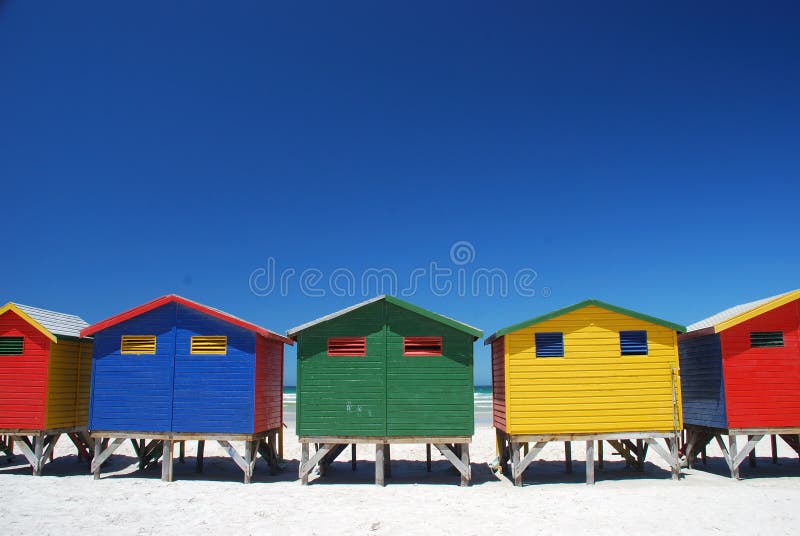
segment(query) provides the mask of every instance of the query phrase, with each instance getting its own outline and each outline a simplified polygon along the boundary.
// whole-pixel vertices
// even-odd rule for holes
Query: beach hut
[[[681,429],[680,394],[676,332],[685,331],[682,326],[596,300],[589,300],[501,329],[484,342],[491,345],[493,388],[493,414],[501,466],[513,478],[515,485],[522,485],[522,475],[544,446],[551,441],[564,441],[567,470],[571,471],[571,441],[586,441],[586,483],[594,483],[595,440],[602,460],[603,441],[608,442],[629,464],[641,469],[648,448],[657,452],[670,464],[675,480],[680,476],[676,442]],[[656,441],[658,437],[666,440],[667,449]]]
[[[0,449],[8,456],[12,456],[15,449],[19,450],[30,463],[34,475],[39,476],[60,437],[65,433],[77,447],[79,458],[89,459],[89,438],[86,432],[89,394],[92,341],[79,335],[80,330],[88,325],[80,317],[13,303],[8,303],[0,308]]]
[[[205,440],[217,440],[244,473],[244,482],[249,482],[259,453],[275,469],[277,461],[277,435],[282,425],[283,346],[292,342],[286,338],[221,311],[175,295],[167,295],[82,329],[82,336],[94,335],[94,344],[89,426],[95,449],[92,468],[95,478],[99,478],[101,466],[126,439],[130,439],[142,469],[162,459],[162,480],[172,481],[173,443],[178,442],[182,461],[186,441],[197,440],[197,470],[202,471]],[[231,441],[244,441],[243,455],[232,446]]]
[[[800,455],[800,327],[800,289],[736,306],[688,326],[688,332],[679,337],[680,362],[682,373],[683,407],[685,427],[687,432],[685,454],[690,461],[714,438],[720,446],[733,478],[739,478],[739,466],[749,455],[751,465],[755,465],[754,447],[764,436],[770,436],[773,450],[773,461],[776,461],[776,440],[779,436]],[[748,437],[745,446],[738,451],[737,439],[739,435]],[[728,445],[723,444],[723,436],[728,436]]]
[[[376,444],[375,480],[378,485],[384,485],[384,476],[390,476],[390,445],[394,443],[426,443],[430,471],[430,445],[434,445],[461,473],[461,485],[470,483],[469,443],[474,432],[473,370],[473,344],[483,334],[480,330],[390,296],[379,296],[289,330],[287,336],[297,341],[297,431],[302,448],[299,476],[307,485],[309,472],[318,464],[322,474],[330,464],[348,445],[352,445],[353,465],[356,457],[356,444]],[[320,445],[315,454],[309,458],[309,443]]]

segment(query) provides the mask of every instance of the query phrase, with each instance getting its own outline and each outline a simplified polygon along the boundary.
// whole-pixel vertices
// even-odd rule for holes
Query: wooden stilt
[[[672,480],[679,480],[681,475],[680,468],[680,461],[678,451],[678,439],[679,435],[677,433],[673,438],[668,440],[668,443],[670,447],[670,456],[672,459],[671,463]]]
[[[279,462],[283,462],[284,458],[284,443],[283,428],[282,424],[278,429],[278,450],[277,454]]]
[[[645,458],[644,441],[641,439],[636,439],[636,455],[637,459],[636,470],[640,472],[644,472],[644,464]]]
[[[594,455],[595,457],[594,448],[594,440],[586,440],[586,483],[592,485],[595,483],[594,464]]]
[[[41,435],[37,435],[34,440],[34,463],[32,464],[32,468],[33,476],[41,476],[42,468],[44,461],[43,457],[43,453],[45,437]]]
[[[161,480],[167,482],[173,482],[173,440],[168,439],[163,441],[162,466],[162,475]]]
[[[466,466],[466,474],[462,473],[461,478],[461,486],[464,487],[471,485],[471,468],[469,452],[469,443],[462,444],[461,453],[461,459],[462,463]]]
[[[352,444],[351,445],[351,470],[356,472],[357,468],[357,459],[356,444],[354,443]]]
[[[598,470],[601,471],[604,469],[604,446],[602,440],[598,440],[597,444],[598,466]]]
[[[384,468],[385,466],[384,473],[386,478],[391,478],[391,453],[390,444],[384,444]]]
[[[145,468],[146,462],[144,455],[146,442],[145,439],[141,439],[138,441],[139,455],[139,462],[138,466],[139,470],[143,470]],[[136,441],[134,438],[132,441]]]
[[[195,467],[196,473],[202,473],[204,468],[204,450],[205,440],[199,440],[197,444],[196,469]]]
[[[185,441],[180,441],[179,444],[179,461],[181,464],[185,463]]]
[[[737,480],[740,478],[739,473],[739,467],[733,463],[737,456],[737,439],[735,434],[731,434],[729,437],[729,455],[731,462],[730,470],[731,472],[731,477]]]
[[[521,456],[520,457],[521,444],[517,443],[511,442],[512,464],[512,472],[514,473],[514,477],[513,481],[515,486],[522,486],[522,472],[517,470],[520,466]]]
[[[756,467],[757,461],[755,448],[753,448],[750,452],[748,456],[749,460],[749,466],[752,467]],[[748,440],[752,440],[753,436],[751,434],[749,437],[748,435]]]
[[[100,440],[95,438],[94,445],[94,454],[93,461],[92,465],[95,465],[93,472],[93,479],[97,481],[100,477],[101,464],[94,464],[94,460],[99,460],[103,450],[102,444],[104,443]]]
[[[375,476],[375,484],[379,486],[385,486],[384,473],[384,454],[385,450],[382,444],[376,444]]]
[[[778,459],[777,450],[777,438],[775,434],[770,435],[771,448],[772,458],[772,462],[773,464],[777,464]]]
[[[431,464],[431,444],[427,443],[429,444],[426,444],[426,468],[427,472],[431,472],[432,469]]]
[[[569,475],[573,472],[572,453],[571,445],[571,441],[565,441],[564,443],[565,451],[566,471]]]
[[[302,485],[308,485],[308,473],[303,471],[303,468],[307,463],[309,459],[309,443],[305,442],[301,444],[301,454],[300,473],[301,481]]]
[[[707,465],[707,459],[706,446],[704,446],[701,451],[701,460],[703,465]]]
[[[253,450],[254,442],[249,440],[245,442],[245,447],[244,460],[245,464],[244,475],[244,484],[250,484],[253,471]]]

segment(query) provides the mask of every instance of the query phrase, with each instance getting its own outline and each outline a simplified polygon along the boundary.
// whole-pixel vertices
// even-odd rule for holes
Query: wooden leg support
[[[772,462],[773,464],[777,464],[778,457],[777,452],[777,438],[774,434],[770,436],[771,448],[772,458]]]
[[[565,455],[566,471],[569,475],[573,472],[572,453],[571,445],[571,441],[564,441]]]
[[[385,486],[384,473],[385,464],[384,463],[384,455],[385,451],[382,444],[376,444],[375,476],[375,484],[379,486]]]
[[[461,460],[464,465],[466,470],[461,473],[461,486],[464,487],[470,486],[471,482],[471,466],[469,452],[469,443],[462,444],[461,453]]]
[[[432,468],[431,463],[431,444],[426,444],[426,468],[427,472],[431,472]]]
[[[520,461],[520,444],[511,442],[511,446],[512,464],[513,482],[515,486],[522,486],[522,471],[519,471]]]
[[[199,440],[197,444],[196,467],[195,469],[197,473],[202,473],[204,468],[204,450],[205,440]]]
[[[164,440],[162,458],[162,473],[161,480],[167,482],[173,482],[173,440]]]
[[[586,483],[592,486],[595,482],[595,462],[594,441],[588,440],[586,443]]]
[[[384,444],[384,463],[385,469],[384,471],[386,479],[391,478],[391,453],[390,444],[386,443],[388,444]]]
[[[356,444],[354,443],[352,444],[351,445],[351,470],[356,472],[357,468],[357,453]]]
[[[304,467],[307,465],[309,458],[309,443],[301,443],[301,461],[299,471],[299,476],[301,480],[302,485],[308,485],[308,471],[304,471]]]
[[[604,467],[604,446],[602,440],[598,440],[597,444],[598,462],[598,471],[603,471]]]

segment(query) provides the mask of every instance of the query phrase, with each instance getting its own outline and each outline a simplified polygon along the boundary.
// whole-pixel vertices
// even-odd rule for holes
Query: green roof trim
[[[553,311],[549,313],[520,322],[499,330],[485,339],[485,344],[489,344],[498,338],[510,333],[563,315],[576,310],[589,306],[595,306],[627,316],[645,321],[654,324],[666,327],[678,332],[686,332],[686,327],[681,325],[663,320],[656,317],[644,314],[603,302],[599,300],[589,299],[564,308]]]
[[[395,297],[387,295],[382,295],[361,303],[354,305],[291,329],[287,331],[287,337],[296,339],[297,334],[311,327],[333,319],[378,301],[383,301],[404,309],[457,330],[471,335],[476,339],[483,337],[483,332],[477,328],[422,308]]]

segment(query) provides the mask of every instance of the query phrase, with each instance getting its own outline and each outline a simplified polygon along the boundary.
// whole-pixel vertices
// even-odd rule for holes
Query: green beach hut
[[[352,444],[352,462],[355,469],[356,444],[376,444],[376,484],[383,485],[384,475],[390,476],[390,444],[395,443],[418,443],[427,445],[428,465],[430,471],[430,446],[434,445],[461,473],[462,485],[468,485],[471,477],[469,466],[469,443],[474,432],[473,370],[473,343],[483,335],[480,330],[385,294],[288,330],[287,336],[297,342],[297,431],[302,447],[302,458],[299,473],[304,484],[308,482],[309,472],[318,464],[322,475],[336,457]],[[314,455],[309,457],[309,443],[319,446]]]

